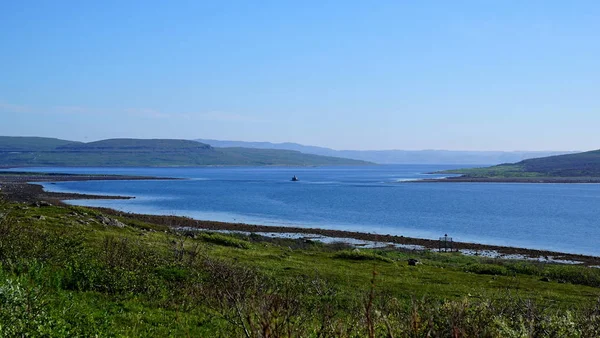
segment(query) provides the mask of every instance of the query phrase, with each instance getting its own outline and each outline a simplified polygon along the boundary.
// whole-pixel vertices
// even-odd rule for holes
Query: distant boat
[[[291,181],[295,181],[293,182],[298,181],[299,181],[299,180],[296,175],[294,175],[291,180]]]

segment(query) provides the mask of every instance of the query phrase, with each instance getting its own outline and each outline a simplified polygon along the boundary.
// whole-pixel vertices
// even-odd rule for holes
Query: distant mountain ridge
[[[518,162],[526,159],[573,153],[576,152],[546,151],[461,151],[439,150],[369,150],[365,151],[355,150],[336,150],[323,147],[309,146],[293,143],[252,142],[238,141],[224,141],[208,139],[197,139],[195,140],[216,147],[242,147],[262,149],[282,149],[299,151],[305,153],[326,156],[333,156],[366,161],[381,164],[452,164],[461,165],[494,164]]]
[[[267,149],[237,148],[218,148],[199,142],[188,140],[162,139],[111,139],[85,143],[50,138],[28,137],[6,137],[0,136],[0,167],[23,166],[194,166],[217,165],[249,165],[253,166],[272,165],[306,166],[321,165],[365,165],[370,163],[363,161],[301,153],[296,151]]]
[[[153,139],[149,140],[143,139],[108,139],[86,143],[70,143],[56,147],[56,150],[63,151],[74,151],[83,152],[92,151],[115,152],[165,152],[174,151],[181,152],[188,151],[209,150],[213,147],[207,144],[186,140],[164,139]]]

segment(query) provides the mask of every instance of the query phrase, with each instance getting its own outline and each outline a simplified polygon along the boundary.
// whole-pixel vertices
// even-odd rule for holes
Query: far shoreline
[[[547,184],[551,183],[562,184],[580,184],[584,183],[591,184],[600,184],[600,177],[588,177],[584,178],[570,177],[470,177],[460,176],[458,177],[434,178],[426,178],[419,180],[397,182],[400,183],[518,183],[541,184]]]
[[[134,199],[134,196],[104,195],[96,195],[76,193],[52,192],[44,190],[43,186],[35,183],[75,182],[76,181],[102,181],[145,180],[181,180],[178,178],[141,176],[90,174],[75,174],[53,173],[27,172],[0,172],[0,192],[12,201],[29,203],[41,201],[59,201],[79,199],[86,199],[90,200],[101,199]]]
[[[88,207],[113,216],[133,218],[137,220],[168,226],[172,229],[186,227],[216,231],[240,231],[254,233],[292,233],[324,236],[343,239],[348,238],[358,240],[414,246],[420,246],[429,250],[438,250],[439,240],[408,237],[397,235],[381,234],[351,231],[304,227],[273,226],[198,220],[183,216],[153,215],[129,213],[113,209],[97,207]],[[25,173],[25,175],[0,175],[0,185],[1,191],[10,201],[26,203],[38,203],[42,201],[69,206],[61,201],[77,199],[131,199],[135,196],[90,195],[75,193],[46,192],[41,185],[31,182],[48,182],[102,180],[149,180],[178,179],[172,178],[114,175],[95,175],[45,174]],[[496,251],[500,256],[507,255],[516,255],[521,256],[525,259],[534,259],[548,257],[557,260],[580,262],[588,266],[600,266],[600,256],[559,252],[554,251],[465,242],[454,242],[453,249],[458,250],[467,250],[475,252]],[[432,182],[428,181],[414,181],[401,183]]]

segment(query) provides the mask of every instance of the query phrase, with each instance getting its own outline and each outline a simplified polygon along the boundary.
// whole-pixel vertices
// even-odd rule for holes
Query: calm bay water
[[[403,181],[434,177],[423,173],[449,168],[449,166],[387,165],[368,167],[326,167],[304,168],[269,167],[203,168],[29,168],[30,171],[145,175],[184,178],[188,180],[150,181],[109,181],[63,182],[44,185],[48,190],[69,192],[128,195],[137,197],[132,200],[108,200],[70,201],[74,204],[108,207],[130,212],[189,216],[198,219],[286,226],[315,227],[427,238],[436,238],[447,233],[456,240],[552,250],[565,252],[600,255],[600,185],[588,184],[436,183],[403,183]],[[298,175],[300,182],[290,182],[292,175]]]

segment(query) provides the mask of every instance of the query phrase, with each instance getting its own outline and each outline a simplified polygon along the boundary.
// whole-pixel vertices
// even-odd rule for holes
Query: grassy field
[[[107,216],[95,210],[79,207],[30,205],[0,202],[0,336],[115,336],[290,337],[595,337],[600,334],[600,270],[594,268],[468,257],[455,253],[446,253],[355,249],[341,243],[326,245],[310,241],[268,238],[257,235],[244,236],[176,231],[168,227],[145,223],[132,218]],[[406,264],[409,258],[419,259],[420,264],[413,266]]]
[[[516,165],[503,165],[481,168],[456,169],[444,171],[443,173],[456,174],[461,174],[467,177],[481,178],[496,177],[508,178],[513,177],[537,177],[542,176],[542,174],[533,172],[527,172],[522,166],[514,164]]]

